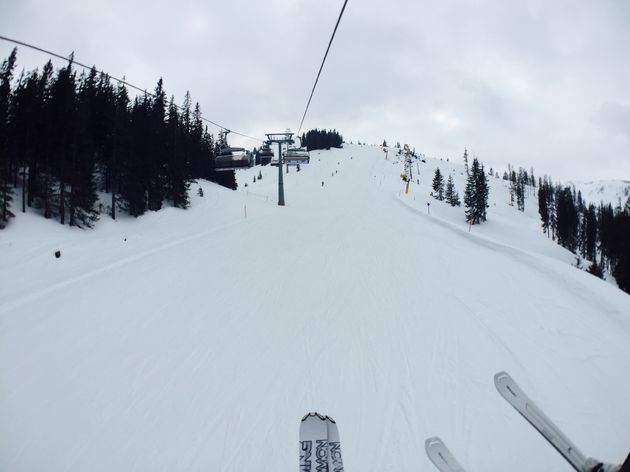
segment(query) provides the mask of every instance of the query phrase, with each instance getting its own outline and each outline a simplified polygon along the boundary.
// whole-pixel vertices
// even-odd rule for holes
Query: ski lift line
[[[314,92],[316,87],[326,59],[334,38],[342,16],[343,14],[348,0],[345,0],[341,10],[332,34],[327,48],[321,64],[308,101],[303,115],[301,121],[297,134],[299,136],[302,126],[310,105]]]
[[[41,52],[65,61],[70,61],[70,58],[39,47],[34,45],[10,38],[0,35],[0,40],[2,40],[16,44]],[[147,90],[132,84],[123,79],[118,78],[105,73],[104,71],[97,70],[98,73],[107,75],[111,79],[135,90],[153,97],[156,95],[147,91]],[[205,117],[201,117],[202,120],[222,129],[229,129]],[[243,137],[261,142],[263,142],[263,140],[234,131],[230,132]],[[87,70],[91,70],[93,68],[75,60],[72,58],[73,63]],[[182,110],[182,106],[176,105],[179,110]]]

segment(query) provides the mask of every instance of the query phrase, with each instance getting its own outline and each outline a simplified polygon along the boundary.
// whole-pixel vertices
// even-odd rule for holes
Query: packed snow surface
[[[462,166],[436,160],[414,163],[413,182],[407,195],[400,177],[403,167],[392,148],[387,161],[381,147],[348,145],[341,150],[311,152],[311,164],[285,175],[286,207],[276,206],[277,168],[260,167],[238,172],[239,190],[234,192],[204,181],[192,186],[192,208],[186,211],[171,208],[137,218],[102,219],[94,230],[70,229],[36,215],[20,213],[0,238],[0,471],[205,471],[297,471],[299,419],[309,410],[331,415],[339,425],[346,471],[413,472],[434,470],[423,452],[425,438],[439,435],[468,470],[569,471],[571,467],[495,391],[492,374],[505,369],[586,454],[611,462],[621,462],[630,447],[630,376],[630,297],[613,286],[571,266],[575,258],[541,233],[535,198],[530,197],[524,214],[511,207],[504,181],[493,178],[487,223],[468,229],[462,207],[453,208],[428,196],[434,169],[453,174],[461,199],[465,186]],[[252,182],[261,170],[264,179]]]

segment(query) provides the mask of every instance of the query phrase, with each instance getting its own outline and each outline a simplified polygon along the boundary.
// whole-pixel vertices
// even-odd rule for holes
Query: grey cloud
[[[593,115],[593,121],[608,132],[614,134],[620,134],[630,141],[630,105],[607,102],[602,104],[600,108]]]
[[[490,166],[500,169],[510,162],[561,178],[630,178],[627,105],[630,101],[630,62],[625,58],[630,40],[630,6],[617,0],[586,1],[446,0],[381,2],[375,0],[349,1],[304,126],[338,128],[347,139],[379,143],[384,139],[407,142],[426,154],[460,159],[464,147],[472,149]],[[75,50],[78,58],[152,90],[161,75],[168,93],[175,95],[180,104],[187,89],[208,118],[250,135],[298,125],[341,4],[342,0],[182,1],[94,2],[23,0],[3,5],[0,32],[64,53]],[[19,65],[28,69],[42,65],[46,58],[20,49]],[[0,42],[0,55],[7,56],[12,46]],[[237,144],[253,146],[258,143],[234,138]]]

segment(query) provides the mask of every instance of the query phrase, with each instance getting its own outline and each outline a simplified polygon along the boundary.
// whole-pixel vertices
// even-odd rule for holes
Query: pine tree
[[[43,115],[39,98],[39,86],[40,78],[36,70],[24,78],[23,72],[11,97],[11,105],[10,120],[8,127],[9,152],[12,156],[13,168],[17,169],[21,167],[20,171],[22,191],[22,212],[26,211],[27,202],[31,206],[33,187],[31,181],[36,174],[38,152],[45,144],[44,134],[42,129]]]
[[[95,207],[97,200],[96,183],[94,178],[95,166],[95,152],[98,147],[97,140],[98,126],[103,124],[95,114],[97,110],[96,97],[96,70],[93,68],[87,77],[82,80],[76,100],[76,123],[73,131],[71,159],[67,170],[69,189],[67,199],[70,226],[80,226],[91,227],[98,217]]]
[[[517,208],[520,212],[525,210],[525,188],[529,181],[529,179],[524,169],[520,168],[519,169],[514,188],[515,190]]]
[[[149,128],[150,140],[148,144],[149,148],[149,154],[145,156],[145,163],[148,169],[147,180],[147,195],[148,209],[155,211],[161,209],[163,201],[165,197],[165,169],[167,160],[167,156],[165,144],[167,134],[165,131],[166,126],[165,121],[167,103],[166,92],[164,91],[162,78],[160,78],[156,86],[151,102],[149,118]]]
[[[188,193],[190,185],[188,165],[192,146],[190,140],[192,124],[191,125],[190,104],[190,94],[187,92],[182,111],[181,118],[178,113],[173,97],[169,105],[167,122],[170,138],[167,143],[171,144],[167,147],[169,155],[168,163],[167,192],[167,197],[172,200],[173,206],[184,209],[188,207],[190,203]]]
[[[468,155],[466,147],[464,153],[463,157],[465,170],[467,176],[469,176],[470,175],[468,161]]]
[[[325,130],[313,129],[302,135],[300,139],[301,146],[306,147],[309,151],[319,149],[330,149],[331,147],[342,148],[343,138],[336,130]]]
[[[460,204],[458,193],[455,189],[453,180],[452,175],[449,174],[447,181],[445,193],[445,201],[452,206],[459,206]]]
[[[479,218],[477,206],[477,194],[476,196],[477,189],[474,172],[476,168],[473,162],[473,174],[468,173],[464,194],[464,201],[466,220],[471,224],[475,224],[479,223]]]
[[[183,152],[182,148],[184,147],[183,138],[186,131],[185,127],[180,122],[180,118],[177,105],[176,106],[174,96],[171,96],[168,106],[166,121],[166,130],[165,151],[167,155],[166,162],[165,197],[174,203],[174,188],[177,177],[179,153]],[[188,118],[190,109],[188,105]]]
[[[129,98],[126,87],[120,82],[116,90],[114,106],[114,123],[112,133],[111,181],[111,218],[116,220],[116,208],[124,202],[119,198],[120,189],[123,184],[123,179],[124,169],[128,162],[130,149],[130,137],[129,132],[130,124]]]
[[[35,144],[32,155],[27,160],[28,171],[27,194],[27,205],[43,210],[45,218],[50,218],[54,216],[52,201],[54,197],[54,187],[53,162],[51,146],[53,142],[54,124],[55,117],[53,113],[51,104],[52,100],[53,70],[52,62],[49,60],[45,65],[40,76],[34,73],[36,83],[34,97],[25,114],[25,120],[31,124],[32,128],[39,138]]]
[[[9,209],[12,198],[13,190],[11,184],[11,160],[9,154],[8,132],[9,128],[9,107],[11,92],[11,82],[16,61],[17,53],[17,48],[14,48],[11,53],[8,59],[5,60],[0,67],[0,228],[4,227],[10,217],[15,216]]]
[[[549,236],[550,234],[550,214],[549,197],[548,192],[552,191],[552,190],[545,180],[545,181],[540,180],[539,184],[538,197],[539,214],[540,214],[542,224],[543,232]]]
[[[5,149],[10,160],[21,167],[22,185],[22,211],[25,212],[27,196],[26,185],[27,166],[33,157],[36,144],[33,119],[34,115],[31,110],[35,103],[38,77],[37,72],[30,73],[25,79],[24,71],[18,80],[17,85],[10,99],[10,110],[4,132],[0,131],[0,141],[5,140]]]
[[[449,205],[452,205],[452,203],[454,192],[454,184],[453,179],[451,174],[449,174],[446,185],[444,194],[445,200]]]
[[[453,196],[451,200],[451,206],[455,207],[456,206],[460,206],[461,204],[461,203],[458,192],[456,191],[454,191]]]
[[[111,192],[115,199],[115,191],[112,190],[115,178],[115,170],[116,122],[116,103],[117,91],[113,86],[108,75],[100,72],[96,85],[96,91],[94,99],[94,108],[92,112],[93,118],[94,150],[98,172],[100,189],[106,192]]]
[[[147,169],[144,163],[144,156],[149,152],[147,143],[150,138],[149,127],[149,109],[150,103],[146,94],[143,98],[136,97],[130,112],[129,133],[129,153],[126,159],[120,163],[120,169],[121,175],[119,193],[120,199],[118,204],[120,208],[126,211],[132,216],[136,217],[141,215],[147,210]]]
[[[487,219],[486,210],[488,206],[489,190],[487,180],[483,166],[479,164],[478,160],[474,157],[471,171],[467,180],[464,197],[465,212],[467,221],[471,224],[478,224]]]
[[[59,215],[61,224],[65,224],[68,207],[68,193],[73,175],[77,149],[76,131],[77,123],[77,103],[76,74],[72,67],[73,63],[72,58],[67,66],[59,70],[51,86],[50,113],[54,120],[51,124],[51,145],[49,150],[52,158],[52,172],[54,176],[56,193],[54,192],[51,204]]]
[[[126,87],[121,83],[114,89],[108,76],[93,69],[77,78],[72,61],[55,73],[50,60],[40,72],[23,73],[12,93],[7,59],[0,70],[3,78],[0,84],[0,182],[8,184],[0,186],[0,220],[4,225],[2,198],[8,203],[12,190],[21,182],[23,211],[27,205],[42,210],[46,218],[59,216],[61,223],[85,227],[91,226],[97,216],[97,188],[111,192],[111,216],[115,218],[117,208],[121,208],[138,217],[149,208],[155,210],[161,207],[166,195],[178,207],[187,208],[189,184],[196,178],[209,178],[236,189],[235,173],[216,173],[212,171],[214,139],[202,126],[199,105],[190,113],[190,94],[186,95],[183,117],[172,107],[170,117],[166,116],[166,96],[160,79],[154,97],[138,97],[130,108]],[[331,146],[342,141],[341,136],[334,131],[321,133]]]
[[[604,273],[602,265],[597,263],[597,259],[593,260],[587,271],[588,272],[593,275],[599,278],[603,279],[604,277]]]
[[[433,191],[433,196],[439,200],[444,200],[444,183],[442,175],[439,168],[436,168],[432,185]]]
[[[488,183],[483,164],[482,163],[479,169],[479,163],[477,162],[476,184],[477,188],[476,192],[478,212],[479,212],[479,217],[481,221],[487,221],[487,210],[488,206],[489,190]],[[473,165],[477,160],[476,157],[473,161]]]
[[[587,209],[584,220],[585,224],[585,245],[584,257],[591,261],[595,262],[597,255],[597,241],[598,237],[597,230],[597,214],[595,206],[590,203]]]
[[[556,206],[557,230],[557,236],[559,244],[573,252],[577,251],[578,216],[577,207],[574,199],[572,190],[568,187],[564,187],[557,192]]]
[[[203,145],[203,135],[204,131],[201,112],[199,103],[197,102],[193,111],[190,135],[190,172],[187,178],[205,178],[208,174],[210,166],[210,156],[205,151]]]

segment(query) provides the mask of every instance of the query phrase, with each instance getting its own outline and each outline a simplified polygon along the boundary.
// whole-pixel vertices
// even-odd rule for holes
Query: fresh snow
[[[598,205],[603,202],[605,204],[611,203],[615,207],[621,202],[622,207],[630,197],[630,181],[622,180],[602,180],[598,181],[569,181],[568,184],[576,189],[576,191],[581,191],[583,197],[586,202]]]
[[[252,183],[261,168],[238,171],[239,190],[234,192],[203,181],[191,188],[192,209],[170,209],[113,222],[104,215],[93,231],[69,228],[35,215],[19,213],[0,237],[0,471],[297,471],[299,421],[307,411],[332,415],[339,427],[346,470],[414,472],[434,470],[422,451],[425,438],[439,435],[467,470],[568,471],[571,467],[494,391],[493,374],[505,369],[585,454],[619,463],[628,452],[630,415],[628,364],[630,357],[630,295],[572,266],[575,257],[541,233],[535,198],[528,198],[524,214],[509,206],[509,192],[503,180],[492,178],[488,222],[469,229],[462,212],[428,196],[435,168],[452,173],[461,199],[464,188],[463,166],[443,161],[419,162],[408,195],[400,178],[403,167],[391,147],[388,161],[380,147],[347,145],[341,150],[311,152],[311,164],[285,175],[286,207],[277,207],[277,168],[262,167],[263,180]]]

